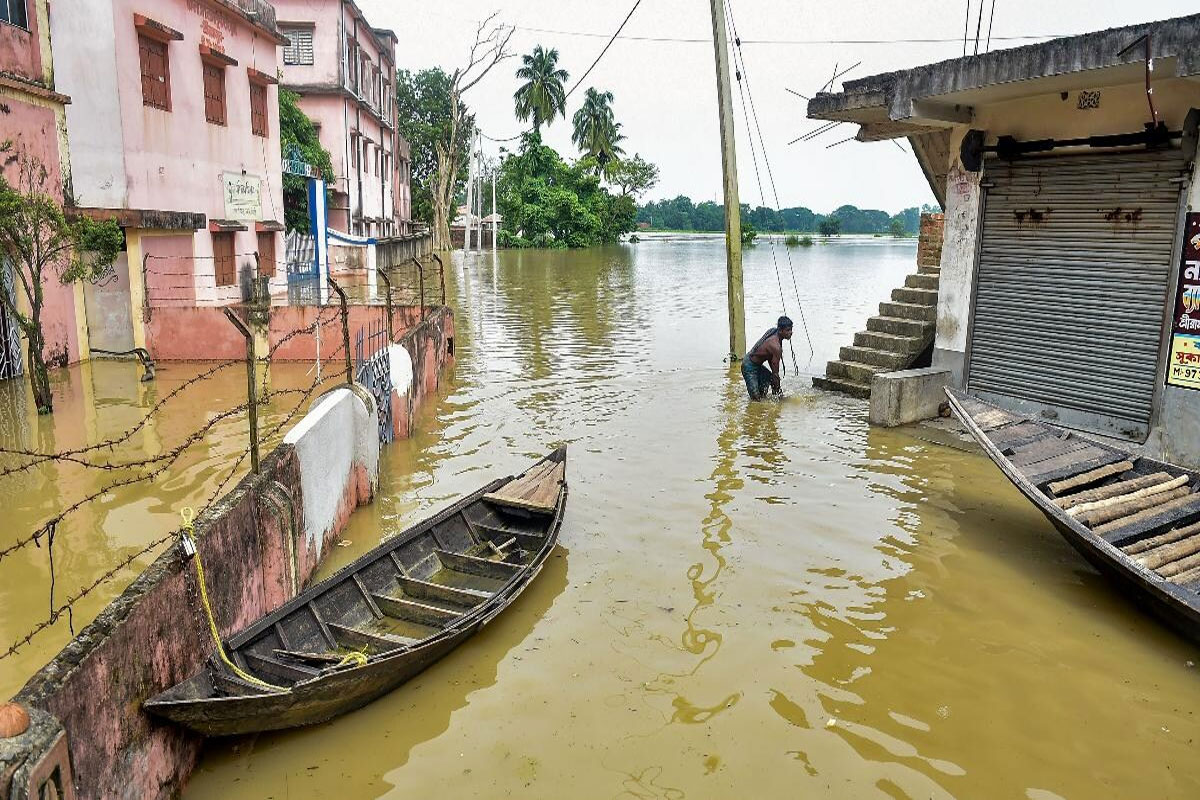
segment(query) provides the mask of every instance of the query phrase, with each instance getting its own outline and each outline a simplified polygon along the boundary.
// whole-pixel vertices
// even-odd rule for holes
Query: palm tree
[[[593,88],[589,88],[586,93],[584,103],[573,117],[574,130],[572,140],[584,155],[594,157],[597,163],[597,174],[605,172],[608,165],[615,162],[624,152],[618,144],[626,138],[620,132],[621,124],[616,122],[611,105],[614,98],[610,91],[600,92]]]
[[[565,116],[565,97],[564,84],[569,78],[568,71],[557,68],[559,54],[556,49],[545,50],[538,44],[531,54],[522,56],[523,65],[516,72],[516,78],[526,81],[514,94],[516,117],[523,122],[532,118],[534,130],[540,132],[541,125],[550,123],[558,116]]]

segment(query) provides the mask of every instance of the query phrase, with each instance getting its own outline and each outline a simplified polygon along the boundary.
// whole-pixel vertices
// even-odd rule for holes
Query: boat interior
[[[1197,474],[1176,466],[1133,455],[1091,439],[1030,420],[965,395],[955,394],[954,399],[1015,470],[1069,517],[1119,550],[1125,557],[1186,590],[1200,594],[1200,497]]]
[[[331,670],[364,663],[371,657],[415,646],[475,617],[533,562],[553,532],[565,475],[565,461],[552,456],[514,479],[471,501],[450,510],[379,548],[234,637],[229,642],[229,657],[243,670],[275,686],[287,688]],[[251,685],[215,663],[210,671],[215,695],[262,694],[262,688]]]

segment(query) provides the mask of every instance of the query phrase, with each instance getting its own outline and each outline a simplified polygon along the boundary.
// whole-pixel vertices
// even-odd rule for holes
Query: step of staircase
[[[841,361],[857,362],[881,367],[890,370],[897,370],[905,368],[911,362],[913,357],[910,353],[858,346],[849,346],[840,348],[839,357]]]
[[[871,386],[844,379],[825,377],[813,377],[813,386],[819,389],[843,393],[859,399],[870,399]]]
[[[940,266],[918,266],[918,274],[940,275]]]
[[[938,300],[938,290],[918,288],[902,287],[893,290],[891,296],[892,300],[897,302],[913,304],[930,307],[936,307]]]
[[[885,316],[932,322],[936,321],[936,305],[922,305],[905,302],[884,302],[879,305],[880,313]]]
[[[934,322],[924,321],[881,315],[869,319],[867,323],[868,331],[885,333],[909,337],[924,337],[927,330],[933,328]]]
[[[910,360],[917,355],[924,348],[925,342],[923,338],[918,336],[906,336],[868,330],[856,333],[854,339],[854,346],[905,354]]]
[[[916,273],[906,276],[905,282],[905,286],[909,288],[926,289],[937,292],[939,285],[939,276],[930,274],[920,273]]]
[[[854,361],[839,360],[827,362],[826,377],[848,380],[863,385],[869,386],[875,374],[892,371],[893,368]]]

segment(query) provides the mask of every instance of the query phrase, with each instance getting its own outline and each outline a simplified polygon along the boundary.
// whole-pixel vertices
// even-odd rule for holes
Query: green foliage
[[[800,238],[795,234],[789,234],[784,241],[785,246],[792,248],[796,247],[800,245]]]
[[[398,128],[410,145],[412,215],[414,220],[432,224],[434,216],[433,195],[438,163],[437,148],[439,143],[448,143],[451,135],[451,100],[452,78],[439,67],[420,71],[398,70],[396,83]],[[459,154],[468,152],[475,130],[474,117],[463,108],[460,112],[457,136]],[[466,182],[468,174],[467,159],[461,158],[454,183],[456,187]]]
[[[903,226],[904,235],[914,235],[918,232],[920,211],[915,206],[892,216],[880,210],[865,210],[849,205],[841,207],[827,215],[818,214],[805,207],[799,207],[777,210],[761,206],[752,208],[743,204],[742,211],[743,219],[750,221],[758,230],[768,232],[819,232],[821,221],[829,217],[838,218],[841,232],[849,234],[890,233],[892,220],[899,220]],[[683,195],[673,199],[651,202],[639,208],[638,221],[649,223],[653,229],[688,230],[715,232],[724,230],[724,205],[706,201],[696,204]]]
[[[904,223],[899,218],[893,218],[890,223],[889,232],[893,237],[899,238],[905,236],[905,232]]]
[[[758,231],[753,224],[749,220],[743,222],[741,229],[741,238],[743,246],[753,246],[758,235]]]
[[[584,155],[593,158],[596,163],[597,174],[603,173],[608,174],[609,167],[616,165],[617,159],[625,153],[619,144],[625,137],[620,134],[621,124],[616,122],[612,108],[613,94],[609,92],[600,92],[593,88],[589,88],[586,93],[584,103],[573,117],[573,129],[572,140]]]
[[[643,159],[636,153],[631,159],[622,159],[609,166],[606,177],[610,184],[621,189],[622,195],[637,197],[653,188],[659,181],[659,168],[654,164]]]
[[[814,242],[813,238],[810,235],[806,234],[799,239],[799,244],[804,247],[809,247],[813,246]]]
[[[542,143],[540,134],[533,132],[523,136],[519,153],[506,158],[500,168],[498,204],[503,221],[501,244],[512,247],[574,248],[616,242],[620,236],[635,230],[637,210],[635,201],[629,196],[614,196],[600,186],[600,180],[594,173],[594,159],[583,159],[573,164],[566,163],[554,149]]]
[[[841,227],[841,219],[832,215],[821,220],[818,226],[819,232],[822,236],[827,237],[835,236],[839,234]]]
[[[280,88],[279,97],[281,149],[285,158],[295,148],[303,160],[317,169],[326,181],[331,181],[335,178],[331,155],[321,144],[316,127],[298,105],[299,95],[289,90]],[[307,178],[284,174],[283,180],[286,229],[307,233],[311,232],[308,205]]]
[[[546,50],[537,44],[531,54],[522,56],[522,65],[515,73],[516,77],[524,82],[514,94],[516,118],[522,122],[532,119],[534,132],[539,133],[542,125],[551,123],[556,117],[565,116],[565,94],[564,83],[569,79],[569,72],[557,67],[559,52],[555,49]]]

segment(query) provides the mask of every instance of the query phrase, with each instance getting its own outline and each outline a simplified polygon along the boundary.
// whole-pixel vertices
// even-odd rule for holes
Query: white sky
[[[958,39],[952,43],[852,44],[743,44],[745,64],[783,207],[802,205],[824,213],[846,203],[890,211],[934,201],[912,155],[887,142],[865,144],[851,141],[828,150],[826,146],[855,133],[849,124],[810,143],[786,144],[818,124],[805,118],[805,102],[784,90],[789,88],[810,96],[829,79],[836,61],[843,67],[863,61],[846,79],[923,64],[961,55],[967,0],[839,0],[801,3],[796,0],[729,0],[741,39],[824,40],[930,38]],[[628,154],[636,152],[661,167],[661,182],[645,200],[685,194],[697,201],[721,199],[721,173],[713,49],[709,43],[650,42],[619,39],[568,102],[568,119],[555,122],[544,135],[565,157],[573,154],[569,120],[588,85],[612,91]],[[464,61],[478,20],[497,10],[502,21],[519,27],[511,42],[514,53],[528,53],[536,44],[559,49],[561,65],[576,79],[586,70],[630,9],[633,1],[459,0],[435,5],[408,0],[357,0],[372,24],[398,32],[398,66],[415,70],[438,64],[449,71]],[[992,48],[1014,45],[996,37],[1078,33],[1195,13],[1195,0],[1141,0],[1135,3],[1095,0],[995,0]],[[644,0],[621,35],[631,36],[712,39],[710,4],[704,0]],[[499,139],[520,132],[512,104],[517,58],[502,63],[466,96],[484,132]],[[738,96],[735,88],[741,201],[758,206],[760,198]],[[991,0],[985,0],[983,28],[986,37]],[[972,46],[979,0],[972,0]]]

